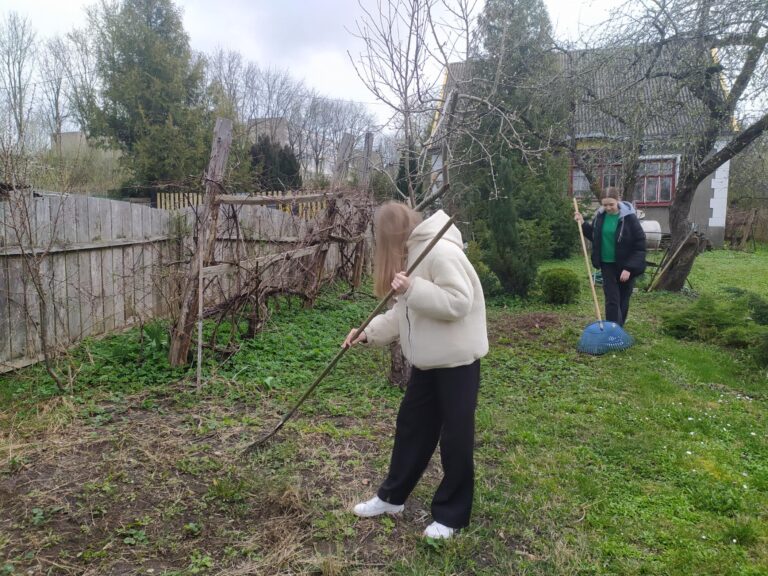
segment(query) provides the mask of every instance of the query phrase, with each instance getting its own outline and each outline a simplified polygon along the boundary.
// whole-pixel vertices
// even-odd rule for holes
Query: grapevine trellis
[[[191,260],[182,286],[177,317],[173,325],[169,360],[173,366],[187,363],[196,319],[198,328],[198,384],[200,380],[202,345],[202,318],[209,317],[217,321],[209,346],[217,346],[219,332],[225,321],[230,324],[229,350],[239,330],[240,319],[247,318],[246,334],[252,336],[262,329],[269,315],[268,299],[280,296],[297,296],[311,307],[324,282],[341,276],[349,281],[353,291],[359,287],[366,254],[366,236],[370,227],[373,205],[368,193],[339,189],[340,178],[335,178],[336,190],[316,193],[240,195],[225,194],[224,173],[232,137],[232,122],[220,117],[216,122],[209,166],[204,177],[205,189],[203,200],[195,211],[195,243]],[[257,222],[278,223],[265,234],[258,230],[255,239],[242,224],[242,209],[248,209]],[[290,244],[290,249],[270,249],[270,244]],[[336,160],[340,166],[347,162],[348,153]],[[252,254],[254,242],[260,245],[256,257]],[[227,244],[227,258],[222,252],[222,244]],[[206,301],[214,304],[206,309]]]
[[[253,337],[263,328],[269,317],[269,300],[284,296],[298,297],[308,308],[314,305],[321,287],[334,280],[342,280],[349,283],[351,293],[359,288],[367,256],[367,233],[371,225],[372,205],[369,195],[361,192],[349,191],[327,195],[325,209],[309,220],[298,223],[299,236],[286,238],[295,241],[293,249],[251,259],[241,259],[233,263],[215,264],[202,270],[209,281],[205,287],[206,292],[213,290],[222,297],[216,298],[217,303],[204,311],[204,317],[215,320],[215,325],[207,346],[220,348],[219,338],[222,326],[229,325],[230,339],[224,350],[230,350],[235,339],[241,336]],[[225,236],[235,243],[235,252],[240,255],[247,239],[240,221],[240,213],[235,206],[226,206],[224,219],[219,225]],[[242,335],[239,328],[242,319],[247,319],[247,327]],[[225,287],[222,282],[225,274],[232,274]],[[291,201],[301,203],[303,196],[296,196]],[[274,239],[278,244],[282,238],[278,236]],[[249,197],[255,201],[260,197]]]

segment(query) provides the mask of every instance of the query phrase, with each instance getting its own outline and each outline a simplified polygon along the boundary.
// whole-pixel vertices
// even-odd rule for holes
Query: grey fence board
[[[11,344],[10,333],[11,329],[10,322],[10,308],[9,297],[10,289],[7,268],[7,260],[0,258],[0,363],[11,359]]]
[[[21,257],[13,257],[8,259],[9,295],[10,307],[9,314],[9,322],[11,328],[9,332],[10,339],[11,357],[27,357],[27,329],[26,316],[24,310],[25,291],[23,279],[24,277]]]
[[[101,251],[102,263],[102,272],[101,276],[103,300],[104,324],[104,331],[108,333],[114,330],[116,326],[115,311],[115,286],[113,272],[114,260],[112,247]],[[111,202],[107,200],[99,200],[98,205],[98,211],[101,230],[102,242],[109,243],[113,240],[112,227]]]
[[[0,247],[4,247],[6,244],[6,233],[5,220],[6,208],[7,202],[0,202]]]

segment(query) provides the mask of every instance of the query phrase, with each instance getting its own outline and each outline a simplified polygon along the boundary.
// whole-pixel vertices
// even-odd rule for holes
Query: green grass
[[[386,470],[400,392],[386,384],[387,354],[364,349],[352,351],[273,443],[246,460],[240,450],[274,424],[337,349],[342,336],[373,307],[373,300],[341,301],[331,289],[313,310],[282,306],[267,330],[226,361],[207,358],[205,386],[199,393],[184,372],[168,368],[163,351],[142,347],[135,332],[87,344],[77,354],[82,367],[78,387],[71,397],[58,396],[37,367],[0,379],[0,446],[4,458],[0,474],[0,514],[0,573],[55,570],[168,574],[285,573],[329,574],[744,575],[768,574],[768,373],[757,369],[746,354],[697,343],[678,341],[660,333],[660,315],[690,303],[688,295],[639,293],[633,300],[628,327],[638,345],[623,353],[596,358],[576,354],[574,343],[593,314],[585,280],[577,303],[558,307],[500,299],[488,307],[493,345],[485,364],[477,420],[477,486],[472,526],[456,540],[441,544],[420,539],[440,470],[434,461],[399,519],[358,520],[347,511],[356,500],[369,496]],[[696,291],[722,295],[723,287],[738,286],[768,296],[768,249],[752,254],[717,251],[699,257],[691,281]],[[583,262],[576,258],[546,266],[567,266],[583,276]]]

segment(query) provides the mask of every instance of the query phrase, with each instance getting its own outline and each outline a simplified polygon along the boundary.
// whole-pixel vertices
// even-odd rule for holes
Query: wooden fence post
[[[180,366],[187,363],[192,331],[193,331],[196,317],[194,305],[198,297],[199,268],[210,259],[215,244],[219,207],[215,200],[221,190],[223,177],[232,140],[232,120],[217,117],[215,126],[209,165],[204,177],[205,183],[205,194],[202,207],[197,221],[198,239],[195,256],[191,259],[183,288],[178,319],[172,331],[169,361],[172,366]]]
[[[360,177],[360,186],[362,190],[368,191],[370,183],[371,165],[371,160],[373,141],[373,133],[366,131],[364,143],[364,154]]]
[[[345,133],[342,137],[336,156],[333,176],[332,187],[337,188],[343,185],[347,177],[348,169],[354,146],[354,138],[351,134]]]

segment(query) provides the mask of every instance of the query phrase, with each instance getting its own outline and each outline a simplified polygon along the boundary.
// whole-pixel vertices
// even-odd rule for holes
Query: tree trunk
[[[693,267],[696,257],[706,248],[707,242],[707,238],[697,233],[693,233],[680,250],[674,260],[657,282],[655,288],[656,290],[675,291],[679,291],[684,287]],[[669,253],[673,255],[677,248]]]
[[[669,253],[674,259],[656,282],[655,289],[676,292],[682,290],[693,267],[696,257],[706,248],[707,242],[705,237],[697,233],[691,234],[691,224],[688,217],[696,186],[691,185],[682,185],[678,190],[678,195],[670,208],[670,221],[671,243]]]
[[[411,366],[407,359],[403,355],[399,342],[395,342],[390,345],[391,368],[388,380],[393,385],[398,386],[402,391],[406,389],[410,378],[411,370]]]

